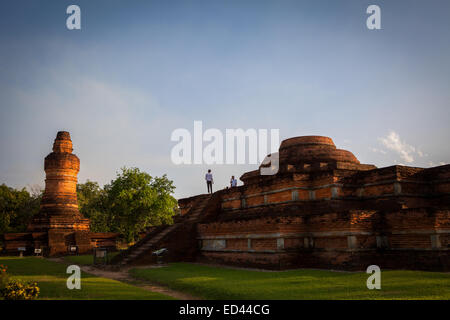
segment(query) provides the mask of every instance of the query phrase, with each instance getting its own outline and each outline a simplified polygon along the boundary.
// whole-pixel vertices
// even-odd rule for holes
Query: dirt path
[[[198,300],[198,298],[185,293],[173,290],[165,286],[160,285],[134,278],[129,273],[130,268],[124,268],[118,271],[109,271],[96,268],[92,266],[80,266],[81,270],[86,272],[97,276],[111,279],[123,282],[142,288],[149,291],[156,292],[163,294],[182,300]],[[146,268],[150,268],[153,266],[146,266]]]
[[[174,298],[182,300],[199,300],[199,298],[193,296],[182,292],[173,290],[165,286],[160,285],[137,279],[133,277],[129,274],[129,270],[136,267],[131,267],[123,268],[117,271],[110,271],[86,265],[81,265],[80,269],[85,272],[96,276],[110,279],[119,281],[153,292],[161,293]],[[62,258],[52,258],[48,260],[63,263],[67,264],[70,263]],[[151,268],[155,266],[142,266],[141,268]]]

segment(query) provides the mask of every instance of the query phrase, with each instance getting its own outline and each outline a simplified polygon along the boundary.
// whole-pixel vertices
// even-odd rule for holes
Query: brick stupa
[[[35,217],[27,230],[34,232],[42,232],[55,231],[62,232],[89,231],[89,219],[83,217],[78,210],[77,193],[76,194],[77,177],[80,167],[80,160],[73,152],[72,143],[69,132],[59,131],[53,145],[53,152],[46,157],[44,168],[46,175],[44,194],[41,202],[39,214]]]
[[[85,253],[91,251],[93,247],[105,246],[110,247],[115,247],[115,240],[118,234],[108,233],[90,233],[90,221],[79,212],[76,189],[77,183],[77,175],[80,169],[80,159],[72,153],[73,149],[69,132],[59,130],[53,145],[53,152],[47,155],[44,162],[44,169],[46,174],[45,189],[40,206],[40,211],[32,220],[28,227],[28,233],[12,233],[3,235],[6,252],[13,252],[21,248],[25,248],[27,252],[31,253],[33,249],[43,249],[45,254],[51,256],[67,254],[71,252],[71,248],[75,247],[77,253]]]
[[[78,251],[85,252],[91,249],[89,234],[89,219],[83,217],[78,210],[78,206],[76,189],[77,181],[77,175],[80,169],[80,161],[78,157],[72,153],[73,149],[69,132],[63,131],[59,131],[53,145],[53,151],[45,158],[44,169],[46,173],[45,188],[38,215],[34,217],[27,229],[32,232],[44,232],[48,234],[49,255],[52,255],[68,251],[66,243],[72,243],[77,245]]]

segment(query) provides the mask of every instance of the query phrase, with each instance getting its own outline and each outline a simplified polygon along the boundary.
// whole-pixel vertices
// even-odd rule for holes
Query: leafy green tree
[[[150,226],[172,223],[172,217],[175,213],[177,202],[172,195],[175,188],[172,181],[165,176],[159,177],[153,177],[137,168],[122,168],[117,177],[102,189],[97,182],[89,181],[77,185],[77,193],[80,212],[90,220],[92,232],[119,232],[127,242],[134,242],[140,233]],[[39,213],[39,207],[42,196],[42,190],[35,190],[30,194],[26,189],[18,190],[9,187],[3,184],[0,188],[0,233],[25,231],[33,215]]]
[[[104,187],[107,199],[106,204],[110,212],[111,231],[117,232],[121,233],[127,242],[135,241],[140,233],[150,226],[159,225],[163,223],[172,223],[172,217],[175,213],[177,202],[172,195],[175,188],[172,181],[168,179],[165,174],[161,177],[152,177],[148,173],[142,172],[137,168],[127,168],[123,167],[115,180]]]
[[[90,219],[90,227],[91,231],[96,232],[109,232],[110,230],[109,212],[108,208],[105,203],[107,198],[106,197],[106,192],[101,188],[97,182],[89,181],[89,180],[85,183],[81,184],[77,184],[77,193],[79,208],[80,212],[86,217]]]
[[[20,232],[25,231],[33,215],[39,212],[40,201],[42,197],[42,190],[37,190],[32,195],[24,188],[20,190],[15,189],[2,184],[0,187],[0,233],[13,232]]]
[[[81,183],[77,184],[77,188],[76,188],[78,200],[79,207],[81,212],[85,217],[90,218],[92,210],[95,208],[103,192],[98,183],[88,180],[86,183]]]

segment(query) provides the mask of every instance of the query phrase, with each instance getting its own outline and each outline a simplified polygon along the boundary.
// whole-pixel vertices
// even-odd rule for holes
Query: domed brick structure
[[[278,170],[268,170],[274,174],[262,174],[261,170],[250,171],[241,176],[244,185],[217,191],[213,194],[193,237],[201,242],[196,260],[207,262],[276,269],[295,268],[327,268],[353,270],[364,270],[373,263],[383,269],[417,269],[450,271],[450,165],[428,168],[420,168],[395,165],[383,168],[360,163],[352,152],[336,148],[332,138],[320,136],[304,136],[287,139],[281,143],[278,153]],[[196,202],[199,196],[179,200],[179,207],[185,211],[197,212]],[[259,167],[276,167],[276,154],[272,154],[270,163],[265,163]]]
[[[428,168],[393,166],[381,168],[368,164],[361,164],[351,152],[335,148],[332,138],[319,136],[303,136],[284,140],[279,149],[278,170],[269,169],[272,174],[255,170],[241,175],[244,185],[220,190],[211,195],[200,195],[178,200],[180,211],[185,219],[177,221],[178,229],[162,229],[146,235],[144,240],[132,248],[121,263],[148,264],[153,257],[149,246],[170,248],[171,256],[166,257],[171,261],[196,261],[273,269],[300,268],[326,268],[352,270],[365,270],[370,265],[377,265],[382,269],[416,269],[450,271],[450,165]],[[265,162],[260,167],[276,167],[276,155],[272,154],[270,164]]]
[[[354,155],[350,152],[345,150],[337,149],[332,139],[328,137],[318,136],[302,136],[300,137],[296,137],[284,140],[281,144],[279,150],[280,163],[296,164],[324,162],[325,163],[345,162],[357,164],[360,163]]]
[[[349,151],[336,148],[335,144],[331,138],[322,136],[301,136],[287,139],[281,142],[278,154],[279,160],[279,167],[276,176],[278,177],[287,172],[311,172],[335,169],[359,170],[361,171],[375,169],[375,165],[360,164],[359,160]],[[254,170],[244,174],[241,179],[245,184],[258,183],[275,178],[271,175],[261,175],[259,170]],[[268,165],[266,164],[260,166],[260,168]]]

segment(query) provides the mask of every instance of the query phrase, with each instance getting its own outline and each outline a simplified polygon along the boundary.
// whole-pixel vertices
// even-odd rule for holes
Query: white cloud
[[[415,147],[408,144],[401,140],[399,134],[393,131],[392,131],[385,137],[379,138],[379,141],[388,149],[397,152],[401,158],[407,163],[412,163],[414,160],[414,154],[418,154]],[[423,153],[421,153],[421,151],[419,155]]]
[[[377,153],[385,154],[388,153],[384,150],[375,148],[370,147],[372,148],[369,148],[372,152]]]

